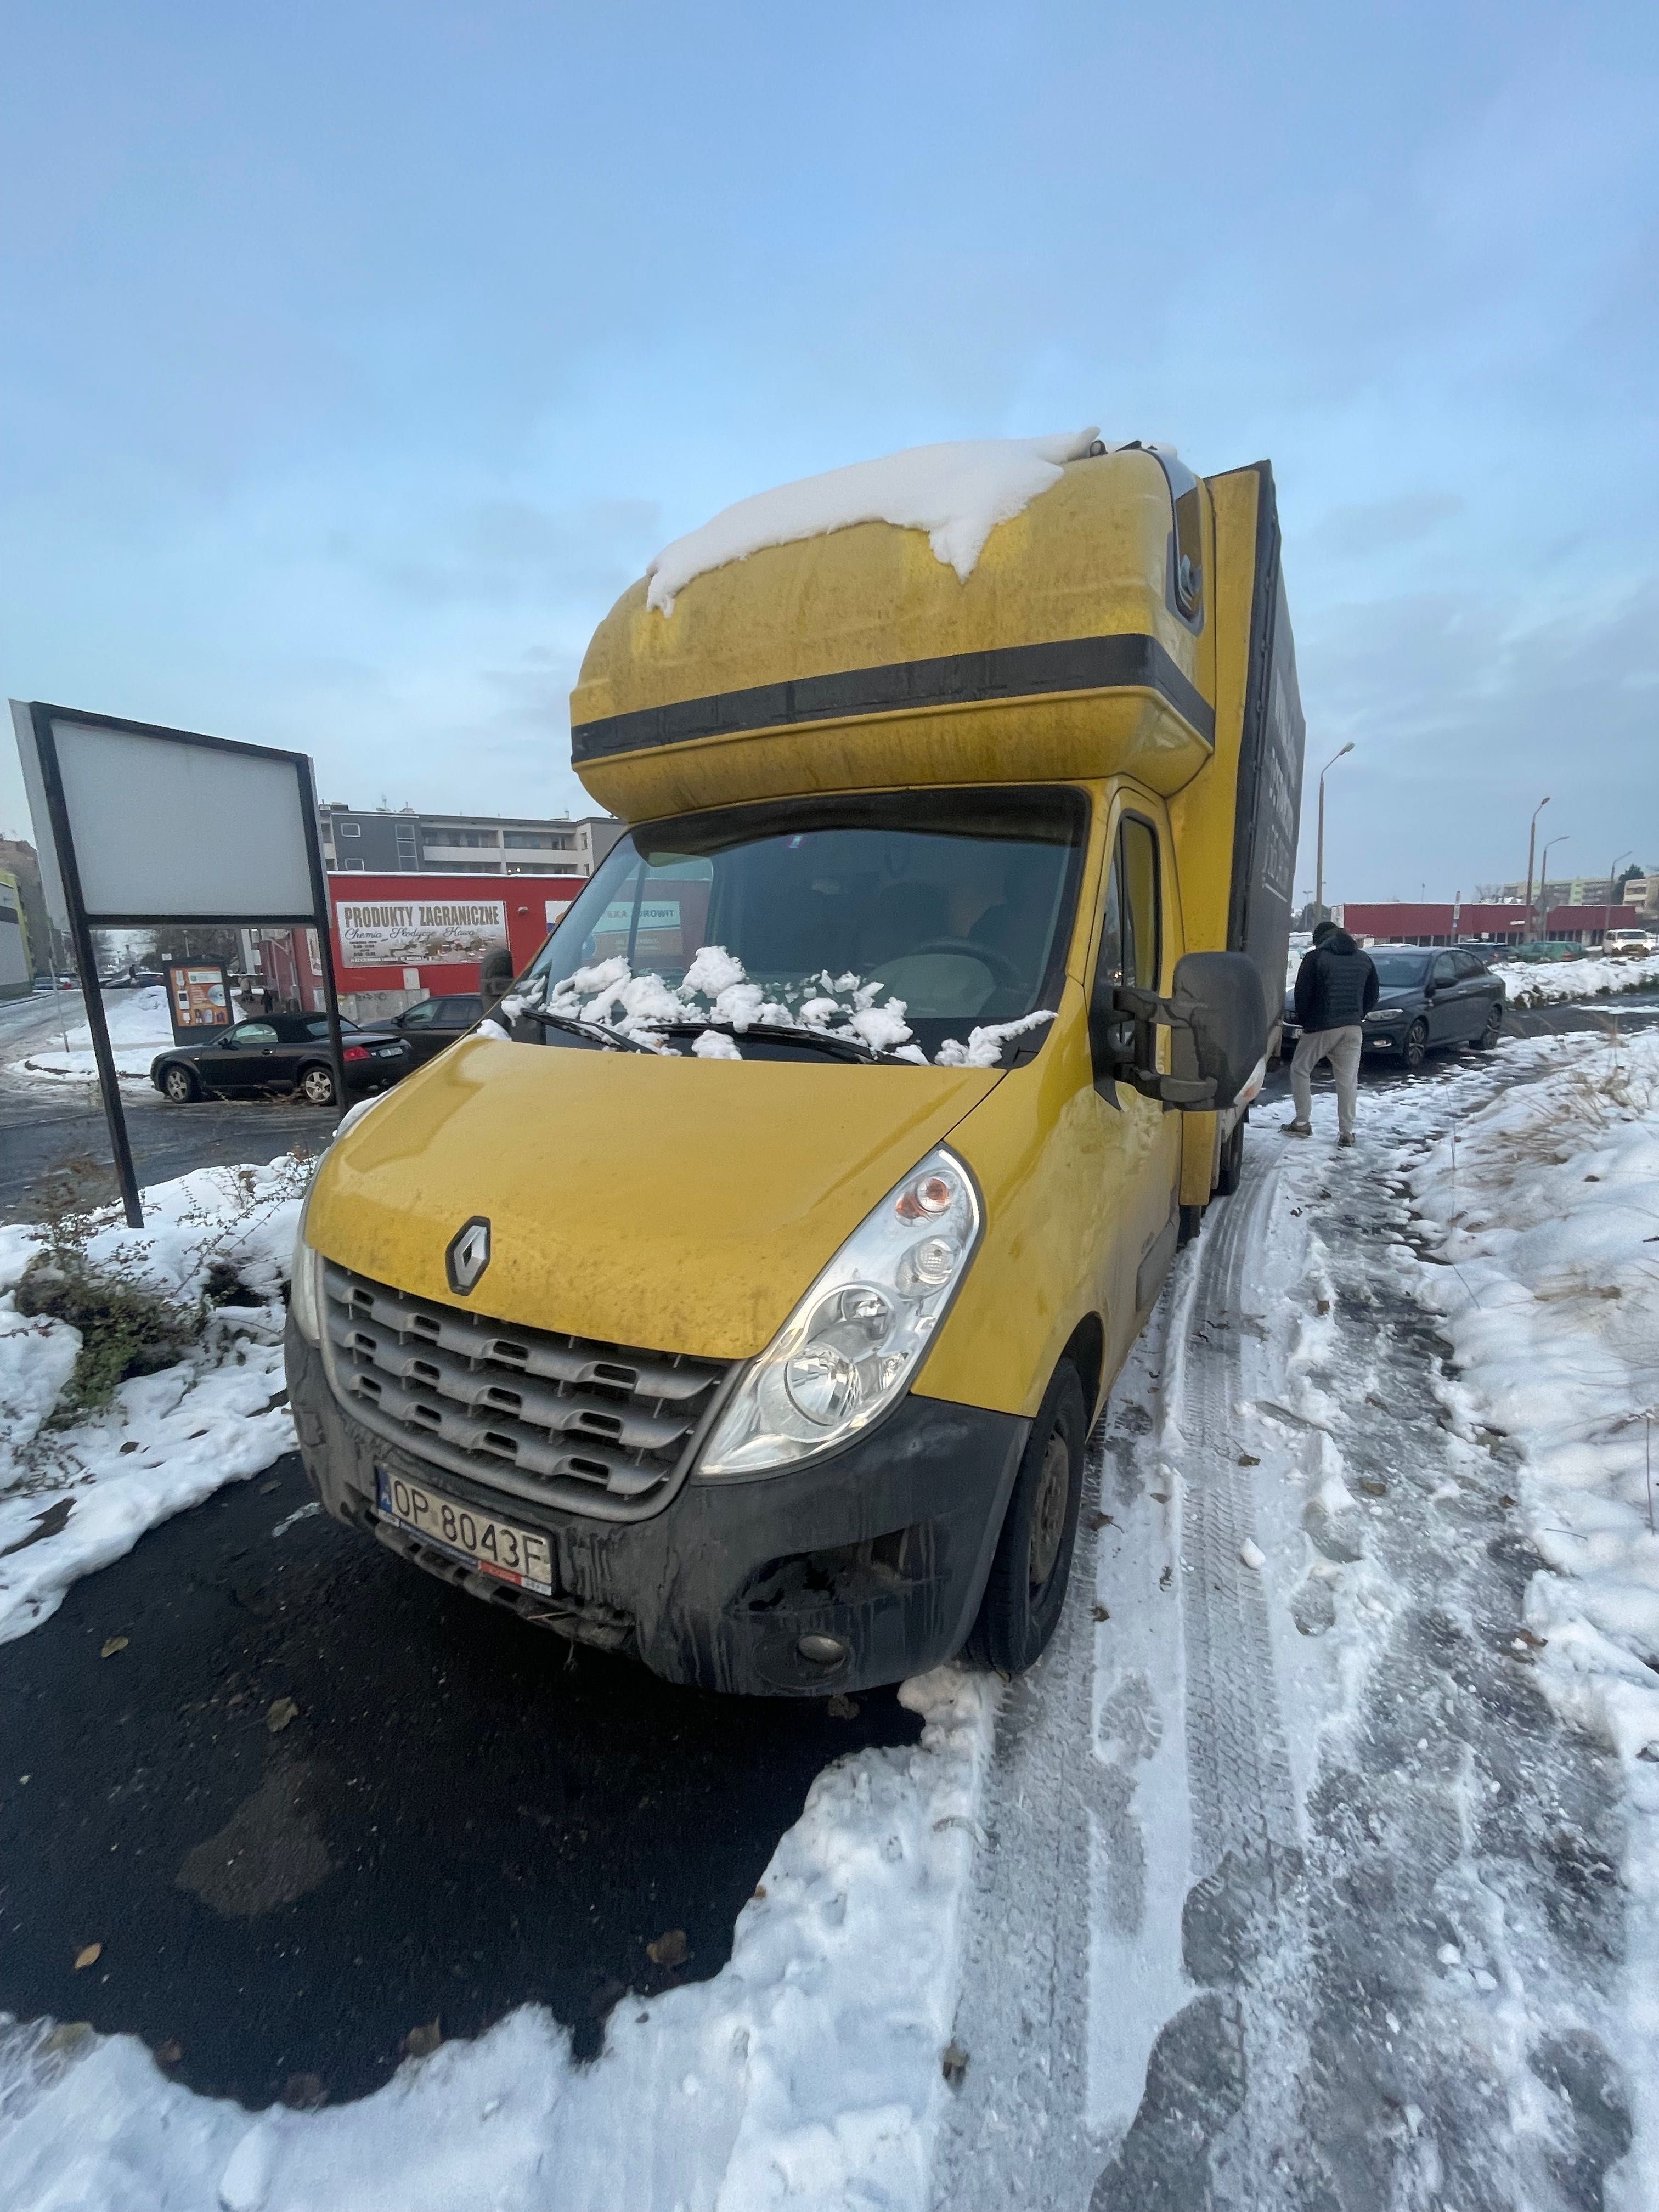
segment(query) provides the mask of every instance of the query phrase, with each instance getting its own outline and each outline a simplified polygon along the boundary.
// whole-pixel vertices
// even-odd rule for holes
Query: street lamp
[[[1617,871],[1623,862],[1633,857],[1633,851],[1627,851],[1620,855],[1609,870],[1608,881],[1608,903],[1604,908],[1603,938],[1604,946],[1609,934],[1611,916]]]
[[[1543,848],[1540,886],[1540,900],[1544,910],[1541,927],[1547,933],[1548,908],[1547,895],[1547,869],[1548,855],[1554,844],[1563,842],[1570,842],[1571,833],[1562,833],[1547,842]],[[1529,913],[1528,927],[1533,927],[1532,919]]]
[[[1538,815],[1550,802],[1549,795],[1545,795],[1534,810],[1529,827],[1528,855],[1525,904],[1526,928],[1529,935],[1533,927],[1532,896],[1534,870],[1535,829]]]
[[[1329,768],[1354,750],[1353,741],[1349,741],[1332,757],[1320,772],[1318,785],[1317,845],[1316,903],[1321,920],[1326,916],[1323,893],[1323,866],[1325,808],[1324,780]]]

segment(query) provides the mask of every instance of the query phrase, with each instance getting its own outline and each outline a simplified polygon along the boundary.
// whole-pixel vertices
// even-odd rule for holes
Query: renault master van
[[[572,1639],[635,1656],[667,1679],[729,1692],[812,1695],[892,1680],[966,1650],[1012,1673],[1044,1649],[1066,1599],[1090,1430],[1184,1239],[1237,1178],[1249,1100],[1278,1041],[1304,739],[1268,466],[1198,479],[1168,453],[1084,440],[1002,453],[927,501],[828,478],[732,511],[624,594],[594,635],[573,700],[573,759],[590,794],[630,824],[490,1020],[354,1121],[319,1168],[301,1230],[287,1342],[291,1396],[309,1475],[328,1511],[423,1569]]]

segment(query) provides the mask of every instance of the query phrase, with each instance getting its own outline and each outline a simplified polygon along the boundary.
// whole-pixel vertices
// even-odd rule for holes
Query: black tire
[[[1083,1386],[1077,1370],[1067,1358],[1055,1370],[1024,1450],[978,1617],[968,1644],[970,1654],[1007,1675],[1022,1673],[1034,1662],[1050,1641],[1060,1618],[1068,1583],[1082,1494],[1087,1419]]]
[[[1247,1114],[1239,1118],[1231,1133],[1222,1148],[1216,1187],[1217,1194],[1229,1197],[1237,1192],[1241,1181]]]
[[[1401,1049],[1402,1064],[1408,1072],[1421,1069],[1428,1050],[1428,1031],[1426,1023],[1419,1018],[1411,1024],[1406,1035]]]
[[[320,1107],[332,1107],[336,1103],[336,1085],[332,1071],[324,1064],[314,1064],[302,1071],[298,1082],[299,1091],[308,1103]]]
[[[1490,1007],[1484,1029],[1473,1041],[1474,1049],[1489,1052],[1494,1049],[1502,1030],[1504,1012],[1504,1001],[1495,1000]]]
[[[161,1086],[164,1095],[169,1103],[179,1104],[192,1102],[201,1096],[201,1084],[194,1071],[182,1063],[173,1063],[164,1070]]]

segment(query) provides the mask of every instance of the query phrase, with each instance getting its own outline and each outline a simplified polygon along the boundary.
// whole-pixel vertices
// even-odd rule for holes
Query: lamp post
[[[1325,804],[1324,781],[1329,768],[1354,750],[1353,741],[1349,741],[1321,769],[1318,784],[1317,838],[1316,904],[1322,920],[1326,916],[1323,895],[1323,872]]]
[[[1540,872],[1540,893],[1543,913],[1541,927],[1547,933],[1548,908],[1547,895],[1547,867],[1548,855],[1554,844],[1563,842],[1570,842],[1571,833],[1561,833],[1544,844]],[[1532,927],[1532,921],[1529,915],[1528,927]]]
[[[1610,924],[1617,871],[1623,862],[1634,856],[1632,850],[1620,855],[1609,870],[1608,881],[1608,902],[1604,909],[1603,939],[1604,947],[1610,932]]]
[[[1532,904],[1535,831],[1538,815],[1551,801],[1547,794],[1534,809],[1529,827],[1528,850],[1525,910],[1527,932],[1530,933],[1533,925]]]

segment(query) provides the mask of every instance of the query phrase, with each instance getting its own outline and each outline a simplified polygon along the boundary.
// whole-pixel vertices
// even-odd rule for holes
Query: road
[[[68,993],[0,1003],[0,1221],[31,1218],[31,1196],[46,1174],[71,1160],[89,1159],[104,1171],[98,1186],[112,1194],[112,1152],[106,1118],[94,1086],[52,1085],[3,1073],[3,1066],[34,1046],[47,1046],[65,1025],[72,1029],[85,1018],[81,995]],[[131,1085],[123,1091],[130,1139],[140,1183],[165,1182],[199,1167],[267,1160],[297,1146],[317,1152],[327,1140],[338,1117],[334,1110],[288,1102],[205,1100],[173,1108],[157,1094]]]

